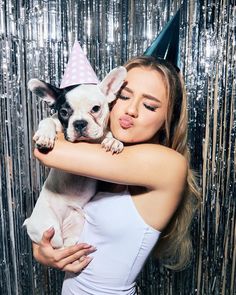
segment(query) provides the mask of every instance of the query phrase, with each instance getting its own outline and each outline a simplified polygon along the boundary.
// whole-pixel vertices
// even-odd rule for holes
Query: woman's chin
[[[114,134],[113,133],[114,138],[115,138],[125,144],[127,144],[134,143],[135,141],[134,139],[123,135],[117,134],[118,135]]]
[[[113,134],[113,135],[116,139],[120,141],[126,145],[140,143],[143,141],[141,140],[140,140],[137,138],[133,136],[121,134]]]
[[[117,130],[111,130],[112,133],[115,138],[125,144],[125,145],[139,143],[143,142],[143,140],[137,136],[138,135],[133,133],[131,129],[124,129],[120,128]]]

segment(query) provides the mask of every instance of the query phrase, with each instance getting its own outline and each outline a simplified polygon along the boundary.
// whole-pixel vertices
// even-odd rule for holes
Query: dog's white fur
[[[92,198],[96,191],[96,181],[92,179],[76,175],[69,174],[52,168],[44,184],[34,209],[30,217],[25,220],[24,224],[27,228],[27,233],[34,242],[39,243],[42,238],[43,232],[53,226],[55,233],[51,242],[53,247],[58,248],[75,244],[78,240],[81,232],[83,228],[84,220],[83,206]],[[118,67],[110,72],[99,85],[81,85],[66,93],[66,100],[73,112],[68,121],[68,127],[64,130],[67,140],[73,142],[83,140],[99,140],[107,150],[114,152],[121,152],[124,144],[113,138],[112,134],[106,130],[109,116],[109,108],[108,104],[116,98],[116,94],[122,85],[126,77],[126,70],[122,67]],[[57,131],[62,131],[62,125],[58,118],[58,113],[51,117],[42,120],[34,137],[36,144],[42,148],[52,148],[55,140]],[[34,92],[39,87],[42,91],[39,95],[50,105],[55,104],[55,96],[47,87],[46,83],[36,79],[31,79],[28,84],[29,89]],[[75,123],[81,120],[87,121],[87,125],[82,134],[76,130]],[[93,106],[100,106],[100,111],[93,112]]]

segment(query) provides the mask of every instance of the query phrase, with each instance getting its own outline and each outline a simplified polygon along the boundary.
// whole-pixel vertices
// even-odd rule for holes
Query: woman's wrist
[[[40,151],[40,149],[35,148],[34,151],[34,155],[43,165],[51,167],[51,166],[55,160],[56,162],[59,158],[61,161],[61,156],[63,156],[63,153],[66,152],[66,148],[67,144],[71,144],[64,139],[64,135],[61,133],[59,133],[56,140],[55,141],[53,149],[46,152],[44,151]]]

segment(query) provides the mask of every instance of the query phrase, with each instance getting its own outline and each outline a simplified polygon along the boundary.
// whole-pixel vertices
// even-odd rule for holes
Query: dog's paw
[[[106,151],[111,151],[113,153],[119,153],[123,150],[124,146],[123,143],[113,137],[111,133],[109,133],[102,142],[102,144],[101,142],[102,147],[106,149]]]
[[[49,150],[53,148],[56,136],[56,133],[53,131],[48,130],[46,133],[45,130],[38,129],[33,138],[33,139],[35,142],[38,149],[45,150]]]

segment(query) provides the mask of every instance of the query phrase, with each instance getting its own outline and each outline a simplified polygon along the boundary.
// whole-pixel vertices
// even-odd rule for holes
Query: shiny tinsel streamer
[[[0,187],[0,294],[60,294],[63,273],[43,267],[32,258],[31,244],[22,226],[23,221],[32,211],[47,172],[32,156],[32,137],[40,119],[48,115],[48,110],[38,99],[27,91],[27,81],[34,76],[59,85],[74,40],[79,40],[100,79],[112,68],[123,63],[133,56],[141,55],[165,24],[181,5],[181,64],[187,87],[189,119],[189,143],[192,159],[192,165],[198,173],[203,198],[200,213],[195,219],[192,229],[194,250],[192,262],[188,269],[181,272],[170,272],[150,258],[138,279],[139,293],[147,295],[194,294],[235,294],[235,264],[236,259],[235,236],[235,183],[236,97],[235,84],[236,42],[235,38],[236,22],[236,6],[233,0],[220,1],[208,0],[197,1],[145,0],[108,0],[104,1],[86,0],[19,0],[0,0],[0,157],[1,163],[0,174],[1,178]]]

